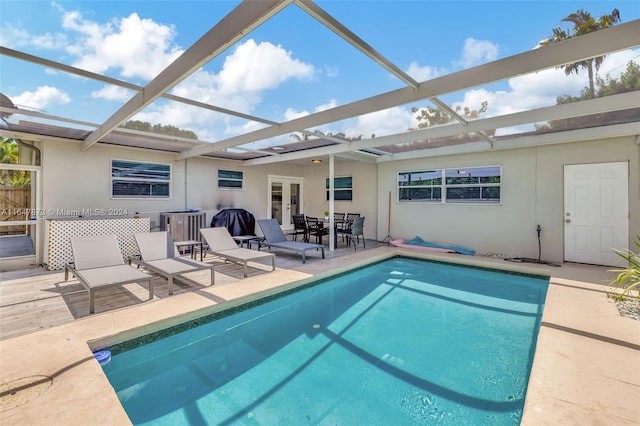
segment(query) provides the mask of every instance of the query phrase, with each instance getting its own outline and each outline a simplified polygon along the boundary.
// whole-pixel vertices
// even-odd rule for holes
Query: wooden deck
[[[88,293],[74,277],[64,280],[64,271],[48,271],[41,267],[0,273],[0,340],[19,335],[64,324],[89,315]],[[96,291],[96,313],[104,312],[144,303],[148,298],[148,289],[136,283],[116,287],[107,288]],[[280,269],[293,269],[321,270],[328,265],[321,257],[320,252],[308,252],[306,264],[302,264],[300,255],[275,249],[276,257],[276,267]],[[216,285],[229,284],[243,279],[243,269],[241,265],[226,263],[209,255],[203,260],[216,264]],[[187,279],[174,279],[174,295],[206,288],[211,279],[208,271],[200,271],[187,275]],[[155,299],[169,298],[167,280],[156,275],[153,280]],[[332,253],[325,248],[325,255],[327,259],[339,257],[354,253],[354,248],[340,243],[338,248]],[[247,273],[249,277],[268,273],[271,268],[266,264],[251,263]],[[372,240],[366,240],[366,251],[387,245]],[[362,245],[358,245],[357,252],[363,251]]]

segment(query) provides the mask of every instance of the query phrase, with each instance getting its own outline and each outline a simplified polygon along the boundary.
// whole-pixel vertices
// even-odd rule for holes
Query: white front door
[[[271,218],[275,218],[281,226],[283,230],[289,230],[294,228],[293,224],[292,215],[302,213],[302,201],[303,179],[294,177],[272,176],[268,177],[269,202],[268,211],[271,215]]]
[[[612,266],[622,266],[622,260],[612,249],[628,249],[629,210],[628,189],[628,163],[624,162],[571,165],[564,166],[564,201],[565,261]]]

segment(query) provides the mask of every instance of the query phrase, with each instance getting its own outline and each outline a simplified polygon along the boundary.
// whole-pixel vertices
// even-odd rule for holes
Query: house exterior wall
[[[508,256],[538,258],[537,224],[541,225],[541,256],[544,260],[562,261],[564,257],[563,165],[628,161],[630,173],[629,182],[630,228],[629,247],[633,247],[632,242],[634,236],[640,233],[640,148],[632,136],[605,140],[599,140],[487,152],[416,159],[382,163],[378,167],[378,235],[386,235],[387,229],[388,207],[386,193],[392,192],[391,221],[391,234],[393,238],[412,238],[417,235],[427,240],[459,245],[475,249],[478,254],[502,254]],[[502,165],[502,205],[397,203],[397,173],[404,171],[461,167]]]
[[[618,138],[468,154],[385,162],[380,164],[335,161],[335,176],[353,176],[353,202],[335,202],[335,212],[358,212],[367,217],[365,232],[366,238],[383,240],[387,234],[388,194],[392,193],[390,234],[394,238],[411,238],[417,235],[429,240],[467,246],[482,254],[497,253],[509,256],[537,258],[538,254],[536,226],[541,225],[542,256],[545,260],[562,261],[564,256],[563,167],[570,164],[629,161],[629,247],[633,247],[634,236],[640,233],[640,147],[633,137]],[[207,213],[206,224],[222,208],[244,208],[259,218],[267,217],[268,194],[267,179],[269,175],[298,177],[304,179],[304,214],[321,216],[328,206],[325,195],[325,179],[328,175],[328,164],[301,167],[278,164],[244,167],[238,162],[199,158],[175,161],[175,154],[131,148],[97,145],[83,152],[78,142],[45,141],[42,145],[42,210],[119,209],[151,217],[152,226],[159,226],[159,212],[197,208]],[[500,164],[502,168],[502,205],[440,204],[406,204],[397,202],[397,172],[438,168],[469,167]],[[170,200],[110,199],[110,162],[112,158],[172,164],[172,196]],[[217,169],[243,170],[245,187],[241,190],[217,189]],[[45,247],[41,247],[40,254],[45,255]],[[40,238],[41,244],[46,244],[46,238]]]
[[[78,212],[101,210],[111,211],[118,216],[124,214],[150,217],[152,229],[159,227],[160,212],[190,209],[205,211],[207,227],[215,214],[223,208],[244,208],[259,218],[267,217],[267,175],[275,174],[304,177],[304,168],[277,164],[244,168],[238,162],[201,158],[175,161],[175,154],[133,148],[109,146],[97,144],[86,151],[81,151],[79,142],[45,141],[42,145],[42,211],[54,211],[56,216],[77,216]],[[164,163],[172,165],[172,193],[170,199],[155,200],[149,199],[110,199],[110,187],[111,159]],[[217,173],[219,169],[230,170],[240,170],[244,172],[244,188],[239,190],[217,189]],[[46,226],[42,226],[38,264],[46,257]]]

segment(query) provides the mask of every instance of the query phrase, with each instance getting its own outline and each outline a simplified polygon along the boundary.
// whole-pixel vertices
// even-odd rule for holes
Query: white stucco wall
[[[395,238],[409,238],[419,235],[425,239],[471,247],[481,254],[498,253],[510,256],[538,257],[536,225],[541,224],[542,258],[562,262],[564,253],[563,240],[563,166],[569,164],[628,161],[630,166],[629,191],[630,213],[629,247],[633,247],[633,237],[640,232],[640,147],[632,137],[599,141],[578,142],[538,147],[387,162],[378,164],[335,161],[335,176],[353,176],[353,202],[336,202],[335,212],[359,212],[366,217],[365,234],[367,238],[381,240],[387,235],[388,192],[392,194],[391,219],[391,236]],[[267,217],[268,196],[267,179],[269,175],[304,178],[304,214],[320,217],[329,206],[325,198],[325,179],[330,172],[327,164],[299,167],[280,164],[246,167],[237,162],[198,158],[175,162],[173,154],[139,149],[97,145],[83,152],[77,142],[45,141],[42,145],[42,208],[75,210],[90,209],[125,209],[132,213],[142,212],[158,224],[160,212],[190,208],[205,211],[207,224],[220,209],[229,207],[246,209],[259,218]],[[396,175],[400,171],[436,168],[466,167],[501,164],[503,204],[499,205],[411,204],[397,203]],[[110,199],[110,162],[112,158],[173,164],[172,196],[171,200]],[[240,170],[244,172],[245,187],[241,190],[218,190],[217,169]]]
[[[81,151],[78,143],[53,142],[47,141],[43,149],[43,208],[57,210],[112,209],[124,209],[133,214],[137,212],[150,216],[152,220],[157,221],[160,212],[189,209],[199,209],[207,212],[207,221],[222,208],[243,208],[251,212],[257,217],[264,217],[267,210],[267,190],[266,177],[270,172],[302,177],[304,173],[303,168],[280,165],[274,165],[243,168],[238,162],[199,158],[176,161],[174,154],[138,149],[108,146],[98,144],[86,151]],[[111,159],[119,159],[172,164],[172,190],[171,199],[156,200],[146,199],[110,199],[110,175]],[[241,190],[217,189],[217,171],[220,169],[244,171],[245,187]]]
[[[630,248],[632,236],[640,233],[640,177],[639,166],[640,148],[631,137],[592,141],[441,157],[435,157],[383,163],[378,167],[378,190],[381,195],[378,202],[378,235],[385,235],[387,230],[387,193],[392,190],[391,233],[394,238],[411,238],[418,235],[427,240],[466,246],[475,249],[479,254],[497,253],[509,256],[538,258],[538,248],[536,225],[541,224],[542,259],[561,262],[564,256],[563,165],[572,164],[629,161],[630,167],[629,191],[630,211]],[[397,203],[397,172],[404,171],[437,168],[459,168],[486,165],[502,165],[502,205],[419,204]]]

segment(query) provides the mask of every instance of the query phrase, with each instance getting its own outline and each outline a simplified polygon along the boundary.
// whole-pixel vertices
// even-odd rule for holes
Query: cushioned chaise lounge
[[[72,238],[71,243],[74,262],[65,264],[65,281],[67,280],[70,271],[89,292],[89,313],[93,314],[95,310],[95,290],[99,288],[118,286],[129,283],[147,283],[150,301],[153,297],[152,276],[129,266],[125,262],[115,235]]]
[[[239,247],[229,232],[227,228],[223,227],[214,227],[212,228],[201,228],[200,232],[204,239],[207,245],[207,253],[220,257],[227,261],[240,264],[244,266],[244,277],[247,277],[248,269],[248,262],[254,262],[270,258],[273,272],[275,269],[275,254],[257,251]]]
[[[130,261],[141,264],[146,269],[168,279],[169,295],[173,295],[173,279],[184,274],[201,270],[210,269],[211,275],[211,285],[215,285],[215,274],[214,265],[178,256],[179,254],[171,237],[166,231],[161,232],[156,232],[136,234],[135,237],[141,255],[140,259],[130,257]]]
[[[325,257],[324,246],[320,244],[307,243],[287,240],[285,235],[276,219],[259,219],[257,222],[266,240],[260,244],[289,251],[293,251],[302,255],[302,262],[306,264],[306,252],[310,250],[321,250],[323,260]]]

